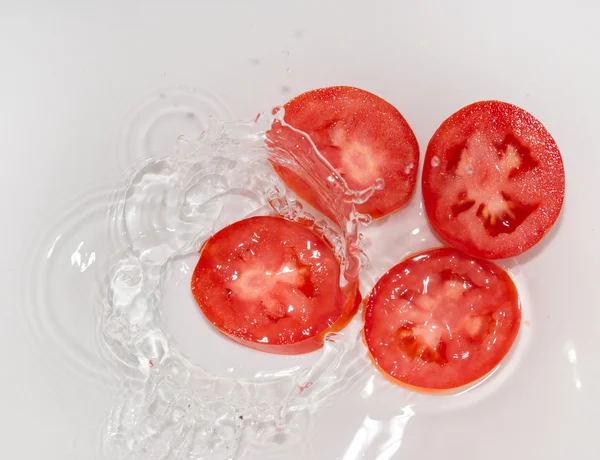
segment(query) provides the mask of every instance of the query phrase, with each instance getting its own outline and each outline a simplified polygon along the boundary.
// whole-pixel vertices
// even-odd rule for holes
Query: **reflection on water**
[[[22,303],[18,311],[24,320],[28,337],[43,361],[51,365],[54,373],[69,373],[70,378],[94,387],[111,388],[114,384],[109,367],[103,357],[101,349],[95,338],[95,331],[98,324],[92,301],[99,268],[106,261],[108,236],[106,218],[109,206],[108,191],[95,188],[81,191],[72,198],[72,203],[63,205],[64,211],[56,213],[56,220],[40,226],[41,234],[33,237],[24,252],[21,279]]]
[[[579,376],[579,373],[577,367],[577,354],[576,350],[575,345],[572,341],[568,341],[565,345],[565,351],[569,362],[572,366],[573,378],[575,387],[578,391],[582,389],[582,382]]]
[[[390,460],[400,448],[404,434],[405,428],[408,422],[415,413],[410,406],[407,406],[402,413],[387,420],[376,420],[367,415],[359,428],[356,432],[342,459],[345,460],[369,459],[378,460]]]
[[[85,272],[96,260],[96,255],[95,251],[87,252],[82,251],[82,247],[85,245],[83,241],[78,244],[76,249],[71,256],[71,265],[79,268],[80,272]]]

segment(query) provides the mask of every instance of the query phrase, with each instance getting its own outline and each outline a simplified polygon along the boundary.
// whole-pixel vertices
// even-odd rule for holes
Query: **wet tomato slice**
[[[495,368],[507,354],[514,342],[520,328],[521,314],[517,290],[509,275],[502,269],[490,261],[473,258],[453,248],[437,248],[413,255],[391,269],[378,281],[366,302],[364,337],[373,361],[383,373],[397,383],[427,392],[446,391],[459,388],[479,380]]]
[[[445,120],[430,140],[424,162],[422,184],[424,203],[430,224],[444,242],[476,257],[495,259],[519,255],[539,242],[557,220],[563,204],[565,188],[565,175],[562,159],[557,144],[541,123],[525,110],[507,103],[496,101],[482,101],[465,107]]]
[[[312,351],[322,346],[324,334],[341,330],[356,312],[360,299],[356,284],[340,289],[340,264],[330,247],[306,226],[276,217],[261,216],[250,218],[234,223],[219,231],[204,244],[191,281],[192,292],[205,317],[224,334],[248,347],[279,354],[296,354]]]
[[[377,190],[369,200],[357,206],[358,211],[379,218],[402,208],[412,196],[416,181],[419,159],[419,147],[415,136],[406,120],[396,108],[381,98],[369,92],[353,87],[338,86],[311,90],[296,97],[284,105],[285,112],[284,117],[285,122],[309,135],[321,153],[353,190],[363,190],[373,185],[378,178],[384,179],[384,190]],[[324,213],[329,214],[319,203],[319,191],[309,184],[293,169],[274,164],[275,169],[287,185],[301,198]],[[312,169],[322,174],[329,174],[328,170],[321,167],[314,150],[306,153],[316,165]]]

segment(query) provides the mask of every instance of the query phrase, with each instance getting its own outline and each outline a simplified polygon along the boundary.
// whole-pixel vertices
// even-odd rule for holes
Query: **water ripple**
[[[106,386],[114,383],[96,340],[97,313],[94,309],[93,299],[100,267],[106,259],[110,245],[107,233],[107,215],[110,202],[106,191],[94,189],[83,192],[74,198],[72,204],[48,226],[46,231],[34,238],[30,253],[25,256],[20,285],[23,302],[20,310],[26,325],[27,335],[42,360],[51,362],[54,369],[70,373],[75,379],[81,379],[92,385]]]
[[[181,136],[194,140],[198,139],[211,124],[211,119],[229,121],[233,120],[233,113],[224,97],[218,89],[212,87],[196,88],[181,86],[174,86],[159,90],[147,97],[128,114],[122,128],[117,152],[119,164],[123,167],[129,167],[138,164],[142,160],[157,154],[172,153],[176,147],[176,140]]]

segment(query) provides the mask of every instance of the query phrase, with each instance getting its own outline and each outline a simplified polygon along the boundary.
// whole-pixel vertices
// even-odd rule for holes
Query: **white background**
[[[412,418],[386,455],[369,440],[369,426],[377,425],[377,412],[351,397],[334,402],[320,417],[321,426],[331,426],[331,432],[318,431],[312,445],[315,459],[401,458],[422,459],[591,459],[600,457],[595,425],[600,407],[598,355],[600,217],[598,213],[600,150],[598,146],[600,65],[598,59],[600,6],[594,1],[557,2],[513,1],[494,2],[390,1],[179,1],[57,2],[0,2],[0,133],[3,264],[0,279],[0,447],[3,458],[63,460],[95,458],[100,426],[112,401],[110,392],[64,373],[52,342],[40,348],[22,310],[35,269],[25,255],[47,227],[86,190],[106,190],[106,198],[133,159],[122,156],[123,132],[129,113],[151,94],[171,85],[185,84],[218,94],[222,112],[235,119],[249,119],[300,92],[320,86],[347,84],[373,91],[398,107],[415,131],[422,150],[441,121],[466,104],[482,99],[501,99],[523,107],[541,120],[557,140],[565,163],[568,190],[562,217],[544,243],[522,259],[531,305],[531,339],[515,370],[498,391],[473,406]],[[73,310],[74,318],[90,306],[85,302],[62,307]],[[93,327],[73,322],[65,328],[93,331]],[[109,379],[105,369],[95,370]]]

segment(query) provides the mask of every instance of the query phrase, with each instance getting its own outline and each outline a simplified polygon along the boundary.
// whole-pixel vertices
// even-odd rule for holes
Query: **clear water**
[[[339,377],[341,358],[358,345],[356,328],[329,337],[322,352],[296,358],[268,356],[256,359],[254,374],[241,367],[248,349],[228,343],[223,346],[232,348],[232,355],[223,358],[231,375],[214,367],[214,353],[205,340],[193,358],[176,346],[166,321],[165,296],[171,291],[176,304],[188,303],[197,318],[201,315],[190,301],[189,282],[198,250],[206,239],[221,228],[246,217],[275,214],[307,223],[332,244],[343,266],[340,284],[355,283],[365,258],[360,246],[358,223],[370,220],[354,212],[354,202],[366,201],[375,188],[352,192],[339,177],[334,187],[313,171],[303,152],[314,147],[308,137],[284,124],[281,112],[273,117],[262,117],[251,123],[228,124],[215,122],[195,141],[180,137],[174,154],[147,159],[116,192],[110,218],[122,240],[119,258],[112,263],[104,286],[107,290],[102,307],[101,339],[126,376],[122,398],[106,427],[106,441],[114,455],[133,455],[144,458],[180,457],[184,451],[189,458],[233,458],[248,438],[254,443],[276,437],[278,446],[302,440],[303,432],[293,426],[306,424],[311,410],[318,401],[348,381]],[[288,192],[268,161],[265,133],[275,123],[279,128],[271,132],[270,140],[279,146],[278,136],[287,140],[284,148],[270,150],[271,159],[303,171],[303,175],[316,188],[326,194],[337,222],[328,221],[314,210],[308,210]]]
[[[351,192],[340,179],[332,193],[297,155],[292,155],[297,167],[316,188],[328,193],[336,222],[328,222],[318,213],[297,201],[286,189],[266,159],[265,132],[282,113],[245,124],[224,124],[212,120],[211,115],[227,117],[227,107],[211,92],[178,88],[157,92],[141,104],[125,125],[120,163],[134,166],[112,193],[101,187],[82,192],[41,236],[25,265],[23,292],[29,336],[40,355],[77,379],[116,395],[106,418],[99,447],[107,458],[172,459],[289,458],[320,458],[309,440],[319,436],[328,419],[318,415],[349,396],[361,422],[355,438],[362,442],[348,446],[349,458],[392,458],[400,447],[406,424],[416,415],[446,411],[472,404],[495,391],[515,368],[530,334],[525,327],[507,361],[483,382],[463,393],[443,397],[427,396],[396,387],[380,376],[371,364],[361,338],[361,314],[341,333],[328,338],[322,350],[303,356],[276,356],[249,350],[221,336],[206,322],[191,296],[189,283],[201,243],[216,230],[244,217],[276,213],[307,222],[332,243],[345,268],[341,285],[359,279],[363,296],[385,271],[409,253],[440,245],[426,223],[417,190],[411,203],[403,210],[375,223],[353,212],[353,203],[367,200],[373,189]],[[528,297],[524,278],[516,261],[503,263],[515,279],[524,305],[523,319],[527,321]],[[300,147],[313,148],[310,140],[293,130]]]

